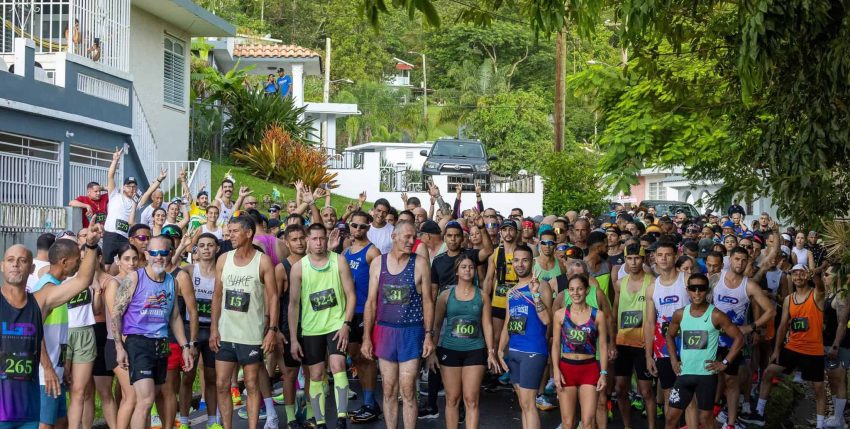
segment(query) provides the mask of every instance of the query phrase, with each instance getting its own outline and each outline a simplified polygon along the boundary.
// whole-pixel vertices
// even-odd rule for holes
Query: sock
[[[285,411],[286,415],[287,423],[290,423],[296,419],[296,407],[293,403],[292,405],[285,405]]]
[[[817,415],[816,418],[816,428],[820,428],[819,429],[824,427],[824,422],[825,418],[824,415]]]
[[[314,418],[314,412],[311,403],[311,406],[306,406],[305,415],[305,419],[309,419]]]
[[[277,419],[278,416],[275,409],[273,400],[272,396],[267,398],[262,398],[265,406],[267,417],[267,421]]]
[[[188,427],[189,421],[189,417],[187,416],[179,415],[179,417],[178,418],[181,425],[187,425]]]
[[[756,410],[757,413],[762,416],[764,415],[767,401],[766,399],[759,398],[757,403]]]
[[[845,406],[846,406],[847,400],[846,398],[844,399],[833,397],[834,409],[834,414],[838,419],[843,419]]]
[[[217,417],[214,415],[209,415],[208,413],[207,418],[207,424],[206,422],[207,427],[211,426],[218,423]]]
[[[344,418],[347,416],[348,392],[349,385],[346,372],[344,371],[333,374],[335,395],[338,417],[342,417]]]
[[[323,387],[323,382],[310,380],[310,399],[313,411],[315,415],[317,424],[325,424],[325,404],[326,396]]]
[[[363,402],[364,404],[372,407],[376,407],[377,405],[376,400],[375,402],[374,390],[363,389],[363,393],[364,397]]]

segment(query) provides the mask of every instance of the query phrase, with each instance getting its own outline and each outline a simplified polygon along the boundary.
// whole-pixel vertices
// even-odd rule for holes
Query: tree
[[[562,214],[570,210],[588,209],[593,213],[601,213],[606,211],[605,197],[607,193],[602,181],[602,177],[596,167],[599,158],[596,154],[576,145],[572,145],[559,152],[548,154],[542,163],[541,173],[544,185],[544,191],[543,208],[545,213]]]

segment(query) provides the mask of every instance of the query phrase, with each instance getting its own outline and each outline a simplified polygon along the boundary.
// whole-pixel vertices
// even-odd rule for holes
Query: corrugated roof
[[[319,54],[313,50],[295,45],[248,44],[237,44],[234,49],[233,53],[234,57],[274,58],[320,58]]]

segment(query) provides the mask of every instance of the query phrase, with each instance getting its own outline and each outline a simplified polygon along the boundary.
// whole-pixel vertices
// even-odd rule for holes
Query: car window
[[[458,157],[475,158],[484,158],[482,145],[476,143],[439,142],[436,142],[430,154],[432,156]]]

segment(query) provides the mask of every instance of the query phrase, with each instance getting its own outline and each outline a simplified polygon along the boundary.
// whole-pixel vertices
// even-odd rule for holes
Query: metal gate
[[[42,206],[62,206],[62,179],[60,162],[61,156],[61,147],[59,143],[33,139],[22,136],[4,133],[0,133],[0,199],[3,203]]]
[[[69,151],[70,159],[70,181],[69,186],[70,194],[72,198],[78,195],[84,195],[86,192],[86,185],[91,182],[98,182],[105,190],[107,185],[107,175],[109,167],[111,163],[112,156],[111,152],[79,146],[71,146]],[[116,174],[116,186],[120,186],[121,175],[119,170]]]

